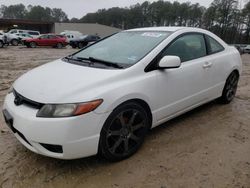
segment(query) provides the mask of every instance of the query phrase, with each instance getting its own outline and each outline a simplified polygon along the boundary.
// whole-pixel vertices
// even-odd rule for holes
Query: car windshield
[[[165,39],[171,34],[170,32],[154,31],[124,31],[126,32],[121,32],[114,35],[92,45],[73,55],[72,58],[77,59],[96,59],[115,64],[121,65],[124,67],[128,67],[133,65],[143,58],[145,56],[160,43]]]

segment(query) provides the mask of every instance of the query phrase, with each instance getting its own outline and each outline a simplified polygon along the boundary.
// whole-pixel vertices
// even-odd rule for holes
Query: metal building
[[[96,34],[100,36],[100,37],[104,37],[120,31],[122,30],[114,27],[112,27],[95,23],[58,23],[42,21],[29,20],[17,19],[0,19],[0,30],[7,31],[14,28],[19,29],[40,31],[41,34],[50,33],[56,33],[58,34],[66,30],[77,31],[79,31],[84,34],[91,34],[95,35]]]
[[[96,35],[96,34],[101,37],[104,37],[120,31],[122,30],[117,28],[116,28],[99,24],[83,23],[55,23],[54,26],[54,31],[52,32],[59,33],[60,33],[66,30],[80,31],[81,33],[86,34],[91,34]]]

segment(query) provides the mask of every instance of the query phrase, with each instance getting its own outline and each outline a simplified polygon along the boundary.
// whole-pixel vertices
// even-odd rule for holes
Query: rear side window
[[[163,56],[170,55],[172,55],[180,57],[181,61],[183,62],[195,59],[206,56],[206,46],[204,38],[202,34],[188,34],[181,37],[176,40],[163,52]]]
[[[210,36],[206,36],[208,47],[208,53],[211,54],[217,53],[223,51],[224,49],[224,47],[217,41],[211,37]]]

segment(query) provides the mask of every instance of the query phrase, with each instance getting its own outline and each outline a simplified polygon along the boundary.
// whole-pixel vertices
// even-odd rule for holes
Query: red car
[[[64,36],[52,34],[44,34],[38,37],[39,38],[27,39],[24,40],[21,42],[29,48],[34,48],[38,46],[50,46],[60,48],[62,48],[68,44],[67,42],[67,38]]]

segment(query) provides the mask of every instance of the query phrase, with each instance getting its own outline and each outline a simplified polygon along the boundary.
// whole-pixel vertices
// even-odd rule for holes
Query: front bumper
[[[40,118],[36,117],[38,110],[25,105],[16,106],[14,103],[14,96],[12,92],[6,96],[3,108],[3,110],[7,111],[13,119],[12,126],[12,130],[17,139],[26,147],[30,150],[36,153],[55,158],[64,159],[73,159],[85,157],[97,154],[99,140],[101,129],[108,115],[109,114],[98,114],[94,112],[75,117],[63,118]],[[62,147],[62,152],[59,152],[50,148],[55,146],[58,147]]]

